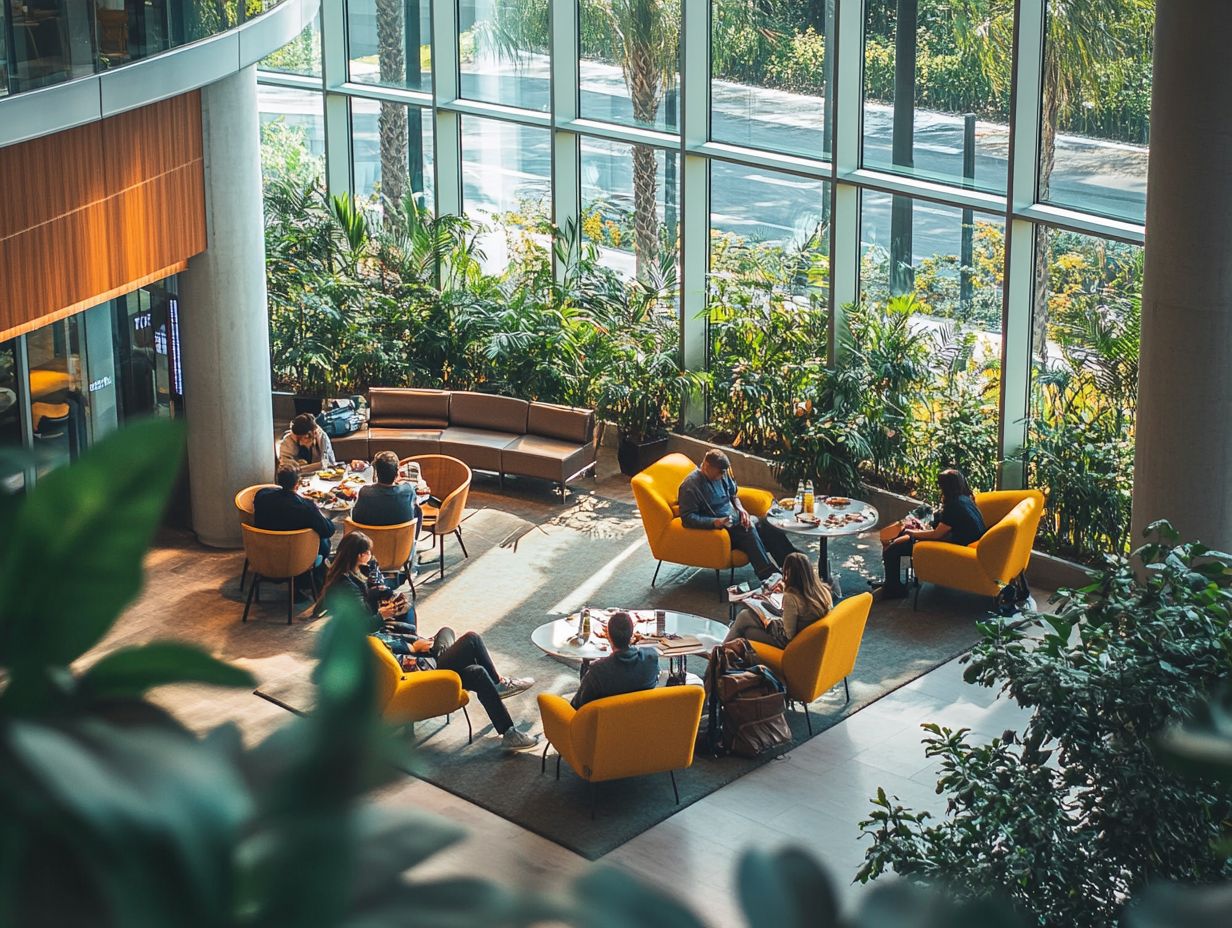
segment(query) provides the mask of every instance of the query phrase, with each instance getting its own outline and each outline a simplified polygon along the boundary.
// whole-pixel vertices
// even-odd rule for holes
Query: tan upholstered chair
[[[266,488],[278,488],[278,484],[258,484],[243,489],[237,492],[234,498],[234,503],[241,525],[253,525],[255,495],[259,491]],[[249,560],[246,556],[241,576],[240,591],[243,592],[249,565]]]
[[[416,594],[414,583],[410,579],[416,532],[416,520],[387,526],[376,526],[359,523],[348,517],[344,522],[344,536],[359,529],[372,540],[372,554],[377,564],[387,569],[405,571],[414,599]]]
[[[262,581],[287,582],[289,586],[287,613],[287,624],[291,624],[295,594],[295,578],[312,568],[320,551],[320,538],[312,528],[289,531],[270,531],[242,524],[245,551],[254,575],[245,606],[242,619],[245,623],[254,597],[259,601],[259,589]]]
[[[441,501],[439,506],[423,505],[423,526],[434,534],[434,544],[440,545],[439,560],[440,578],[444,578],[445,572],[444,557],[444,536],[452,533],[456,536],[464,556],[469,557],[465,547],[460,526],[468,496],[472,476],[470,467],[460,460],[444,455],[430,455],[413,456],[402,460],[401,464],[414,462],[419,464],[421,477],[427,484],[433,497]]]

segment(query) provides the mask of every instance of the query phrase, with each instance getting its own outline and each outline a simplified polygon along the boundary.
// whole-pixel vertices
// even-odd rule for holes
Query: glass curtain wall
[[[954,450],[925,459],[922,439],[898,438],[905,448],[871,448],[863,464],[865,478],[911,490],[926,488],[942,456],[963,461],[981,487],[1033,483],[1062,499],[1074,469],[1042,469],[1043,427],[1065,366],[1087,393],[1117,386],[1092,374],[1093,359],[1109,348],[1090,328],[1093,318],[1121,333],[1140,286],[1130,269],[1143,240],[1154,0],[956,4],[941,0],[758,0],[346,0],[321,18],[322,74],[262,72],[264,124],[300,172],[328,178],[329,193],[382,193],[381,168],[392,153],[378,115],[388,106],[420,113],[423,189],[436,211],[482,220],[490,243],[508,227],[531,226],[544,217],[593,248],[562,249],[553,268],[560,278],[589,253],[627,282],[666,270],[675,275],[682,364],[724,372],[762,363],[755,348],[716,338],[721,314],[775,305],[794,313],[821,371],[852,363],[881,325],[926,348],[918,403],[883,413],[875,428],[892,431],[896,415]],[[712,393],[706,405],[715,433],[778,453],[766,424],[745,424],[729,402]],[[1065,540],[1058,522],[1055,544],[1088,555],[1092,539]],[[1093,306],[1083,335],[1073,329],[1073,305]],[[1122,538],[1105,530],[1101,544],[1116,547]],[[1132,439],[1132,413],[1116,427]]]

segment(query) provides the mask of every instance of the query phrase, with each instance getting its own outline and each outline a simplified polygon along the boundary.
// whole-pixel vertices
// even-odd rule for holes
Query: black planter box
[[[666,437],[640,443],[621,437],[617,450],[617,456],[621,472],[627,476],[634,476],[667,454],[669,439]]]

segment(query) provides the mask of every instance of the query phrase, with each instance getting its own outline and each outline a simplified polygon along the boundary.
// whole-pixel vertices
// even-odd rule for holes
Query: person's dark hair
[[[608,621],[607,628],[608,637],[614,650],[620,651],[629,648],[633,636],[634,626],[632,616],[627,612],[619,611],[612,614]]]
[[[719,449],[710,449],[705,453],[704,462],[713,466],[725,473],[730,469],[730,461],[727,455]]]
[[[782,567],[785,590],[790,591],[798,596],[810,607],[818,612],[817,618],[824,617],[833,606],[833,594],[829,585],[820,580],[807,556],[799,552],[792,552],[785,557]]]
[[[972,491],[963,475],[959,470],[950,468],[942,471],[936,480],[942,496],[943,503],[953,501],[963,496],[973,496]]]
[[[275,481],[283,490],[294,490],[299,480],[299,472],[295,467],[289,466],[282,466],[277,469]]]
[[[356,570],[361,554],[372,550],[372,542],[370,537],[361,531],[353,531],[343,537],[339,543],[333,559],[326,574],[320,593],[318,604],[323,602],[329,591],[346,575]]]
[[[392,484],[397,480],[399,465],[399,459],[393,451],[382,451],[376,455],[372,462],[377,482],[383,484]]]
[[[300,437],[312,434],[316,427],[316,420],[310,413],[303,413],[295,417],[291,423],[291,432],[295,435]]]

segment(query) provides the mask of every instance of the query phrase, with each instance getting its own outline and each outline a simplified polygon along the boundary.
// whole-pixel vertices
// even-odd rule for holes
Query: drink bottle
[[[803,508],[805,513],[810,514],[814,512],[815,499],[813,483],[810,479],[805,485],[803,497]]]
[[[799,481],[795,501],[795,510],[799,512],[803,511],[805,492],[805,484],[803,480]]]

